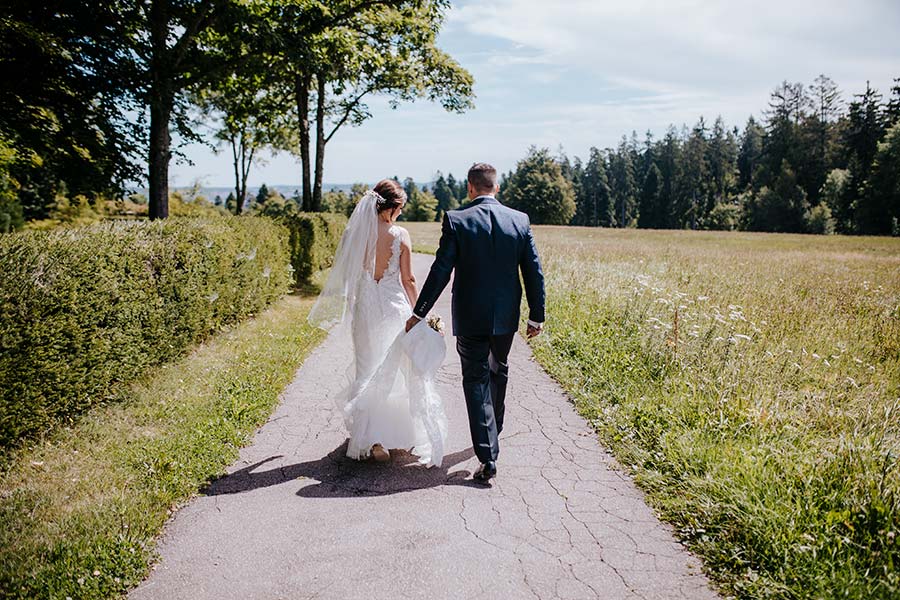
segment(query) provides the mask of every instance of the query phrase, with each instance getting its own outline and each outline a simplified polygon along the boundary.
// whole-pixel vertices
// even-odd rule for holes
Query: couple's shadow
[[[448,485],[485,487],[469,479],[470,472],[464,469],[451,471],[453,467],[473,457],[474,453],[471,448],[444,456],[441,467],[428,468],[418,464],[416,457],[404,451],[391,451],[392,459],[389,463],[377,463],[373,461],[356,461],[346,457],[347,441],[319,460],[291,464],[259,471],[262,465],[283,456],[275,455],[211,481],[201,492],[208,496],[239,493],[293,481],[306,484],[296,492],[297,496],[309,498],[340,498],[388,495],[402,492]]]

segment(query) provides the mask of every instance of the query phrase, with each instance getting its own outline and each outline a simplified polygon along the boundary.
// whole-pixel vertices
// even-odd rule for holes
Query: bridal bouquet
[[[439,315],[433,315],[427,318],[427,324],[434,330],[442,335],[444,331],[444,323],[442,319]]]

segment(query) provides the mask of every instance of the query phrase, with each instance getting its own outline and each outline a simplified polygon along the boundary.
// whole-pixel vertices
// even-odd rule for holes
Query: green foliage
[[[811,209],[807,216],[806,230],[808,233],[829,235],[834,233],[835,229],[835,223],[830,208],[826,203],[822,202]]]
[[[285,292],[290,280],[287,235],[281,227],[264,219],[174,219],[168,222],[117,222],[43,232],[29,231],[0,236],[0,448],[7,448],[74,417],[108,398],[115,385],[132,380],[149,366],[166,362],[225,325],[254,313]]]
[[[729,203],[720,203],[715,205],[704,220],[702,228],[711,230],[732,231],[737,230],[740,223],[742,211],[740,205]]]
[[[591,147],[589,160],[582,169],[580,161],[576,161],[575,170],[580,184],[576,187],[576,213],[573,219],[573,224],[587,226],[612,226],[615,220],[614,211],[615,207],[612,198],[607,173],[606,157],[597,148]]]
[[[849,171],[845,169],[833,169],[828,173],[819,193],[819,197],[829,208],[833,215],[845,215],[844,221],[835,217],[835,223],[837,231],[844,233],[852,231],[853,224],[850,218],[850,209],[848,205],[848,201],[851,194],[850,187],[851,180]]]
[[[138,179],[138,156],[141,146],[133,116],[127,113],[135,107],[121,95],[121,80],[108,71],[118,58],[115,47],[125,38],[115,29],[125,7],[119,3],[82,3],[70,0],[52,3],[11,2],[5,4],[0,22],[0,53],[6,85],[0,97],[0,136],[17,149],[18,159],[7,168],[18,183],[17,196],[26,220],[46,218],[57,195],[94,197],[119,192],[124,181]]]
[[[4,598],[20,600],[78,598],[84,600],[100,600],[123,597],[146,577],[155,559],[155,543],[174,506],[181,505],[238,458],[238,449],[250,441],[255,430],[264,423],[305,357],[325,337],[322,331],[307,324],[306,318],[313,299],[287,295],[253,319],[248,319],[195,349],[188,357],[150,372],[118,395],[118,402],[93,410],[71,428],[59,428],[42,443],[20,452],[0,474],[0,589]]]
[[[424,189],[419,189],[411,178],[407,178],[404,187],[407,194],[407,201],[402,213],[402,219],[405,221],[434,221],[435,219],[438,206],[438,201],[434,195]]]
[[[435,221],[439,221],[445,212],[458,208],[459,203],[455,195],[456,192],[440,172],[438,172],[438,176],[435,181],[433,188],[433,194],[437,202],[435,213]]]
[[[883,141],[878,144],[871,170],[863,195],[864,200],[856,209],[856,219],[859,233],[889,235],[900,219],[900,121],[886,132]]]
[[[774,181],[771,188],[766,185],[756,194],[749,197],[745,209],[746,228],[755,231],[786,232],[803,232],[805,228],[805,215],[809,208],[805,193],[798,183],[791,166],[785,161],[782,165],[778,176]]]
[[[308,284],[311,277],[317,272],[328,268],[332,265],[335,253],[347,223],[347,217],[333,213],[308,213],[299,212],[286,215],[278,220],[289,229],[290,258],[295,282],[298,286]]]
[[[559,161],[552,157],[548,149],[531,147],[527,156],[518,162],[516,169],[508,178],[505,185],[501,190],[502,200],[511,207],[527,213],[534,224],[554,224],[565,225],[570,222],[576,211],[574,188],[572,184],[563,174]]]
[[[0,136],[0,234],[7,233],[22,227],[24,223],[23,212],[22,208],[18,201],[16,193],[18,188],[18,183],[11,174],[11,168],[15,162],[16,152]]]

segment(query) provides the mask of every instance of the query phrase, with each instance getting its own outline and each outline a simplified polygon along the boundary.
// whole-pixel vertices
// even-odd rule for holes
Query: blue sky
[[[615,146],[622,135],[637,130],[641,138],[648,129],[659,137],[670,123],[691,125],[703,114],[709,122],[721,114],[729,126],[743,126],[749,114],[760,115],[773,88],[784,79],[810,84],[820,72],[834,79],[847,99],[863,90],[867,79],[886,96],[893,78],[900,77],[900,2],[893,0],[818,1],[806,0],[758,0],[754,3],[706,0],[630,1],[582,0],[487,0],[453,3],[438,43],[475,76],[476,108],[460,116],[423,101],[392,109],[376,98],[370,102],[374,117],[358,128],[343,128],[327,146],[325,181],[329,183],[374,182],[385,176],[411,176],[420,181],[430,180],[437,169],[462,176],[473,161],[489,161],[504,172],[512,168],[532,144],[557,149],[561,144],[569,155],[585,156],[589,148]],[[204,186],[231,186],[230,156],[194,144],[183,149],[194,165],[172,164],[171,186],[185,186],[199,178]],[[282,153],[255,167],[249,183],[298,185],[297,160]]]

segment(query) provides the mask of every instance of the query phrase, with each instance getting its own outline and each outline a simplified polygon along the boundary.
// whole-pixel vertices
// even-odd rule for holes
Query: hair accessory
[[[376,200],[376,205],[380,206],[385,204],[387,202],[385,198],[384,198],[377,192],[373,189],[370,189],[369,192],[370,193],[375,196]]]

